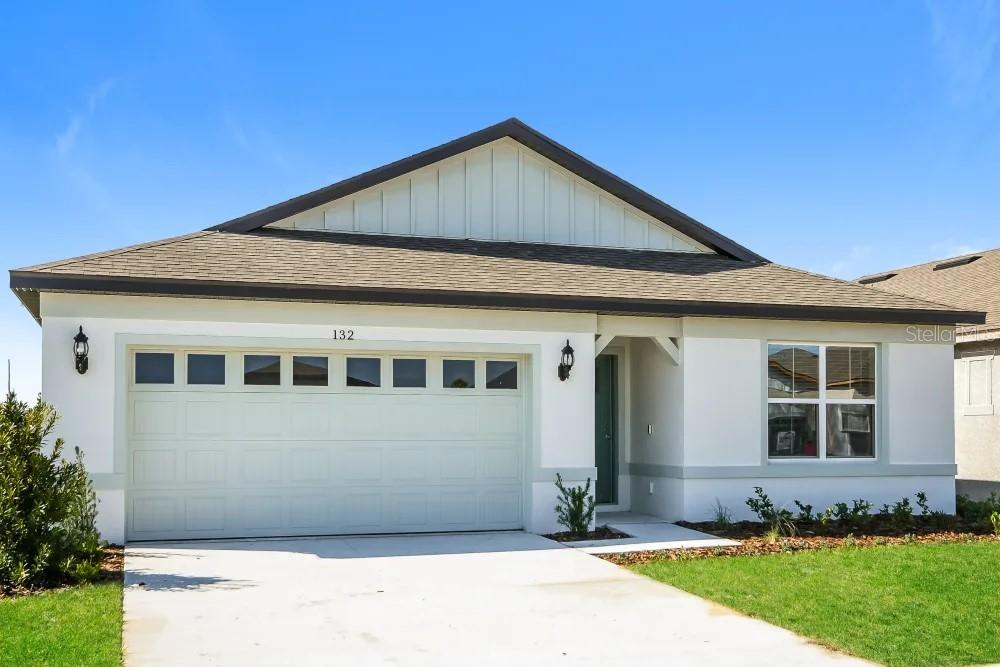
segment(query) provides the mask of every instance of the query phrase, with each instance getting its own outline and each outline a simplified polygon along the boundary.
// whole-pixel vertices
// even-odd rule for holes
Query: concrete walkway
[[[865,663],[824,650],[789,632],[743,616],[541,537],[523,533],[480,534],[206,542],[133,546],[126,548],[125,633],[126,664],[133,667],[160,665],[354,665],[462,665],[606,665],[629,664],[712,665],[849,665]]]
[[[619,540],[602,540],[573,542],[566,544],[592,554],[613,553],[711,547],[737,546],[739,542],[675,525],[657,517],[629,512],[599,512],[596,518],[597,525],[606,525],[630,536]]]

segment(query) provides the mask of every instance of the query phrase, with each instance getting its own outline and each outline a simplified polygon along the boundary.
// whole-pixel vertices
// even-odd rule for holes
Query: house
[[[929,300],[959,308],[986,311],[985,324],[960,327],[954,332],[955,436],[958,492],[979,499],[993,492],[1000,493],[1000,413],[994,407],[995,398],[1000,390],[1000,363],[996,357],[1000,347],[1000,248],[883,272],[860,278],[858,282],[886,292]]]
[[[984,315],[777,265],[660,201],[513,118],[372,171],[193,234],[11,271],[10,286],[43,328],[43,394],[62,414],[58,434],[84,450],[100,501],[100,529],[110,541],[255,536],[523,529],[543,533],[555,530],[556,474],[575,485],[594,478],[600,509],[628,509],[676,520],[710,519],[717,502],[745,517],[744,500],[758,484],[784,505],[798,499],[820,506],[860,496],[881,505],[923,489],[939,509],[954,510],[951,340],[910,340],[910,330],[951,332],[955,323],[982,323]]]

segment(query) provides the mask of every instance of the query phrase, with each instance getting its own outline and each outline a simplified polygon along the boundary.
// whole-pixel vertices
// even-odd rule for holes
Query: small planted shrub
[[[716,497],[713,509],[714,518],[713,523],[719,528],[724,528],[729,527],[732,523],[732,515],[728,507],[724,505]]]
[[[761,487],[754,487],[754,496],[749,497],[746,501],[748,508],[757,515],[760,520],[770,525],[771,529],[782,535],[790,536],[796,534],[796,529],[791,511],[785,508],[776,508],[773,502]]]
[[[53,408],[39,399],[34,406],[18,401],[12,391],[0,406],[0,592],[58,585],[70,581],[92,580],[99,572],[102,555],[102,544],[95,526],[96,500],[78,448],[72,461],[63,458],[64,442],[58,438],[49,449],[48,440],[57,418]]]
[[[956,497],[956,513],[966,523],[981,530],[989,530],[992,526],[992,513],[1000,513],[1000,496],[993,492],[989,497],[979,501],[973,500],[967,496],[961,495]]]
[[[560,494],[555,510],[558,523],[564,527],[569,532],[577,536],[586,536],[593,518],[595,509],[595,498],[590,494],[591,484],[591,479],[587,478],[585,486],[566,487],[560,475],[557,472],[555,484]]]
[[[921,511],[921,515],[925,516],[931,513],[926,493],[923,491],[918,491],[915,495],[917,505]]]
[[[990,518],[993,529],[994,534],[1000,535],[1000,512],[995,511],[991,514]]]
[[[802,522],[812,523],[816,518],[813,514],[813,505],[803,503],[798,500],[794,500],[794,503],[799,510],[798,520]]]
[[[891,520],[896,526],[902,528],[913,526],[913,509],[908,497],[905,497],[893,505],[891,512]]]

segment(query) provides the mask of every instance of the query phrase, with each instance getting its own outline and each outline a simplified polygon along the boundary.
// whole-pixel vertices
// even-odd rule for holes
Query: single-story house
[[[800,499],[818,507],[857,497],[881,504],[924,490],[938,509],[953,510],[955,485],[951,340],[911,340],[910,330],[952,331],[954,324],[983,322],[981,313],[885,292],[772,263],[513,118],[407,158],[199,232],[11,271],[10,286],[43,329],[43,396],[60,411],[59,435],[83,449],[98,493],[101,531],[111,541],[131,540],[516,529],[555,531],[556,474],[572,485],[594,480],[600,510],[632,510],[676,520],[710,519],[717,504],[746,517],[744,501],[759,484],[782,505]]]
[[[985,324],[959,327],[954,331],[955,433],[957,468],[957,492],[977,499],[994,492],[1000,493],[1000,412],[995,407],[995,397],[1000,395],[1000,360],[997,355],[1000,350],[1000,248],[940,260],[865,276],[857,281],[875,289],[951,305],[957,308],[986,311]]]

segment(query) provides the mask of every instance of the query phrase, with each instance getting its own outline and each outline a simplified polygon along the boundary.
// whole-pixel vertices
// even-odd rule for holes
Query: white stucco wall
[[[43,394],[62,415],[57,434],[83,449],[100,495],[102,532],[112,541],[123,540],[125,457],[124,412],[128,344],[240,348],[394,351],[452,351],[516,353],[525,358],[527,433],[525,447],[525,527],[536,532],[554,532],[555,472],[574,484],[595,476],[593,443],[595,335],[614,335],[626,352],[628,416],[622,444],[628,457],[623,466],[631,508],[673,519],[704,519],[717,497],[739,515],[754,485],[761,485],[782,503],[798,498],[818,506],[862,496],[878,505],[925,489],[936,507],[953,509],[954,478],[952,348],[948,344],[908,342],[904,326],[700,318],[669,319],[504,311],[56,294],[43,294]],[[875,461],[768,462],[765,447],[766,344],[769,340],[875,343],[880,349],[879,454]],[[74,371],[70,341],[81,324],[91,340],[90,371],[82,376]],[[555,374],[560,352],[568,337],[576,352],[577,363],[568,382],[560,382]],[[679,343],[678,364],[649,340],[649,336],[670,337]],[[336,328],[353,328],[355,341],[334,341],[330,333]]]
[[[555,531],[553,480],[557,469],[573,484],[593,476],[593,364],[584,362],[593,358],[597,316],[583,315],[389,307],[81,295],[43,294],[43,395],[61,415],[56,434],[84,451],[89,472],[94,474],[102,510],[101,525],[106,539],[123,540],[124,439],[122,416],[126,369],[125,348],[127,342],[145,344],[347,350],[456,350],[519,353],[527,358],[529,432],[526,447],[526,483],[533,492],[526,494],[526,527],[537,532]],[[80,376],[72,366],[71,339],[81,324],[90,339],[90,370]],[[560,382],[555,374],[561,351],[568,337],[580,361],[568,382]],[[330,334],[334,328],[353,328],[355,341],[333,341]]]
[[[681,362],[673,376],[660,367],[654,374],[646,371],[659,363],[656,358],[633,354],[633,393],[645,393],[649,400],[633,402],[632,456],[630,463],[633,508],[668,518],[709,519],[716,497],[738,517],[749,518],[744,502],[755,486],[761,486],[780,502],[790,504],[795,498],[822,508],[834,503],[863,497],[879,506],[925,490],[935,508],[954,511],[954,452],[951,344],[912,336],[905,325],[687,318],[682,321]],[[875,460],[768,461],[766,449],[766,358],[768,341],[877,344],[879,352],[879,392],[876,417],[878,453]],[[665,414],[682,404],[682,415],[671,420],[681,432],[672,438],[683,444],[680,457],[661,442],[654,449],[645,431],[644,404],[669,405]],[[684,390],[671,389],[679,373]],[[633,345],[633,351],[647,349],[642,345]]]

